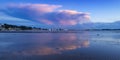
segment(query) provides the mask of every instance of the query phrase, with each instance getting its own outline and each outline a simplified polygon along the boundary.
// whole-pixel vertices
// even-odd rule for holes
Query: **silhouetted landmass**
[[[78,29],[80,30],[72,29],[65,29],[59,28],[55,29],[45,28],[40,28],[27,26],[21,26],[8,24],[0,24],[0,32],[21,32],[19,33],[24,32],[30,32],[28,33],[33,32],[37,32],[35,33],[40,32],[40,33],[45,32],[51,32],[55,33],[62,32],[72,32],[70,33],[74,32],[85,31],[120,31],[120,29]]]
[[[85,31],[120,31],[120,29],[85,29]]]
[[[17,32],[15,31],[24,32],[43,32],[52,31],[53,32],[64,31],[64,29],[58,28],[56,29],[44,28],[33,27],[27,26],[21,26],[8,24],[0,24],[0,31],[5,32],[12,32],[10,31],[14,32],[12,31]]]
[[[20,26],[7,24],[2,24],[0,25],[0,29],[1,31],[10,30],[41,30],[41,28],[32,27],[26,26]]]

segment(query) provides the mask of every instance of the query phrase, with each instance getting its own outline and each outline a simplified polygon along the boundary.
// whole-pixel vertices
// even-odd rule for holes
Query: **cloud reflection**
[[[87,38],[88,34],[84,33],[76,34],[78,33],[46,33],[42,34],[35,34],[27,41],[30,43],[25,43],[25,45],[23,44],[19,45],[21,44],[15,44],[17,48],[18,47],[20,46],[23,48],[21,48],[17,50],[17,49],[12,52],[13,55],[21,55],[25,56],[23,55],[27,56],[40,55],[44,55],[59,54],[63,54],[61,53],[65,51],[74,50],[80,48],[85,48],[89,46],[89,40],[88,36]],[[86,37],[80,37],[82,36],[86,36]],[[24,42],[23,40],[21,43]]]

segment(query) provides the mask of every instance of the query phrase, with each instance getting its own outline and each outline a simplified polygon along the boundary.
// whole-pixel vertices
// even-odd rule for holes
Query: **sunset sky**
[[[112,22],[119,21],[120,19],[120,0],[0,0],[0,23],[10,22],[11,23],[21,23],[30,24],[38,23],[50,25],[76,25],[89,22]]]

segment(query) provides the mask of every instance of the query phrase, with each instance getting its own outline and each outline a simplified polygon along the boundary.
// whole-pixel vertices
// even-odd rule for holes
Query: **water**
[[[95,31],[89,32],[85,31],[87,32],[71,33],[0,33],[0,60],[120,60],[120,32],[110,31]]]

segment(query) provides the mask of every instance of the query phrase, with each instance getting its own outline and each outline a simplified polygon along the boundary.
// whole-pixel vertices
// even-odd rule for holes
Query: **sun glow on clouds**
[[[63,26],[74,25],[81,24],[83,23],[90,22],[90,17],[89,13],[80,12],[73,10],[63,10],[57,9],[63,6],[59,5],[55,5],[43,4],[39,4],[23,3],[18,4],[12,3],[10,4],[9,4],[5,7],[8,9],[3,9],[2,11],[8,15],[12,16],[13,17],[24,19],[29,20],[34,22],[38,22],[43,24],[52,25],[65,25]]]
[[[52,25],[53,23],[54,22],[47,20],[40,20],[40,22],[47,23],[45,24]]]
[[[7,7],[12,8],[24,9],[36,12],[42,12],[40,13],[45,12],[43,13],[47,12],[51,12],[55,10],[54,9],[62,7],[63,6],[58,5],[54,5],[42,4],[29,4],[31,3],[24,4],[22,3],[18,4],[10,3],[12,4],[8,4],[10,5]]]

